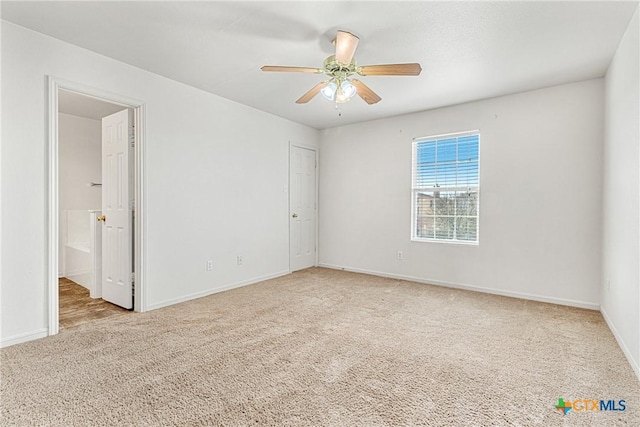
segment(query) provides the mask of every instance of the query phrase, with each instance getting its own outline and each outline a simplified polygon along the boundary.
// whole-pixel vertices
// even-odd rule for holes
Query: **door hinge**
[[[131,210],[135,210],[135,199],[131,199],[129,202],[129,207]]]
[[[133,271],[130,275],[130,280],[132,284],[135,283],[135,274]]]
[[[129,141],[131,145],[132,148],[135,147],[135,127],[132,126],[130,129],[129,134]]]

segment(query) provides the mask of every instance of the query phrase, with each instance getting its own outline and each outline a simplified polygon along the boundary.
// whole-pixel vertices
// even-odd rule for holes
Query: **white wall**
[[[427,282],[479,288],[493,292],[598,309],[601,266],[601,202],[603,119],[603,79],[577,83],[322,131],[320,159],[320,265],[415,279]],[[478,246],[410,241],[410,220],[411,146],[413,137],[479,129],[481,134],[480,175],[480,241]],[[404,251],[404,261],[396,260],[396,251]]]
[[[3,21],[2,26],[2,247],[0,343],[8,344],[42,336],[47,328],[46,257],[47,156],[46,113],[47,97],[46,76],[50,75],[146,102],[146,150],[144,183],[146,187],[146,306],[153,308],[233,285],[285,273],[289,269],[288,246],[288,196],[282,189],[288,182],[288,140],[317,144],[318,134],[316,130],[253,109]],[[206,272],[207,259],[214,259],[214,271]],[[244,265],[236,266],[236,255],[244,255]]]
[[[604,165],[603,208],[603,268],[601,294],[601,310],[639,377],[640,373],[640,212],[639,204],[640,188],[640,39],[638,10],[636,12],[619,46],[605,78],[606,103]]]
[[[101,187],[91,187],[90,182],[101,183],[101,121],[67,114],[59,113],[59,123],[58,127],[59,143],[59,226],[60,233],[59,246],[59,272],[63,274],[64,235],[66,231],[65,210],[99,210],[101,206]]]

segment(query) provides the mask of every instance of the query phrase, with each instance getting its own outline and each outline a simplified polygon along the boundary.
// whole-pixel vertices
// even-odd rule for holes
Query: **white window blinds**
[[[480,136],[477,131],[416,139],[413,143],[412,204],[412,240],[433,240],[472,243],[478,243],[479,172],[479,144]]]

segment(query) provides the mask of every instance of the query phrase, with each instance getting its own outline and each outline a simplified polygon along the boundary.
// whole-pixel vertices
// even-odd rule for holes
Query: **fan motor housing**
[[[354,59],[348,64],[343,64],[336,61],[335,55],[331,55],[324,60],[324,69],[327,74],[336,77],[346,77],[356,73],[356,64]]]

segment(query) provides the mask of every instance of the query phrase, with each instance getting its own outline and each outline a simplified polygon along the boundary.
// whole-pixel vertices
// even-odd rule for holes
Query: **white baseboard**
[[[45,328],[35,331],[21,334],[5,339],[0,340],[0,348],[8,347],[13,345],[18,344],[37,339],[43,338],[48,336],[48,330]]]
[[[249,285],[290,274],[292,273],[288,270],[243,281],[234,283],[220,287],[172,299],[153,304],[147,305],[145,311],[148,311],[157,309],[188,301],[221,292]]]
[[[439,281],[404,275],[394,274],[362,269],[338,266],[330,264],[324,264],[322,263],[318,265],[321,267],[358,273],[368,274],[377,276],[409,281],[426,284],[492,294],[510,297],[530,300],[568,306],[594,310],[600,310],[600,304],[583,301],[544,296],[526,293],[510,291],[465,284]]]
[[[605,309],[601,305],[600,311],[606,323],[613,334],[617,342],[631,366],[640,381],[640,361],[634,359],[631,352],[622,338]]]

